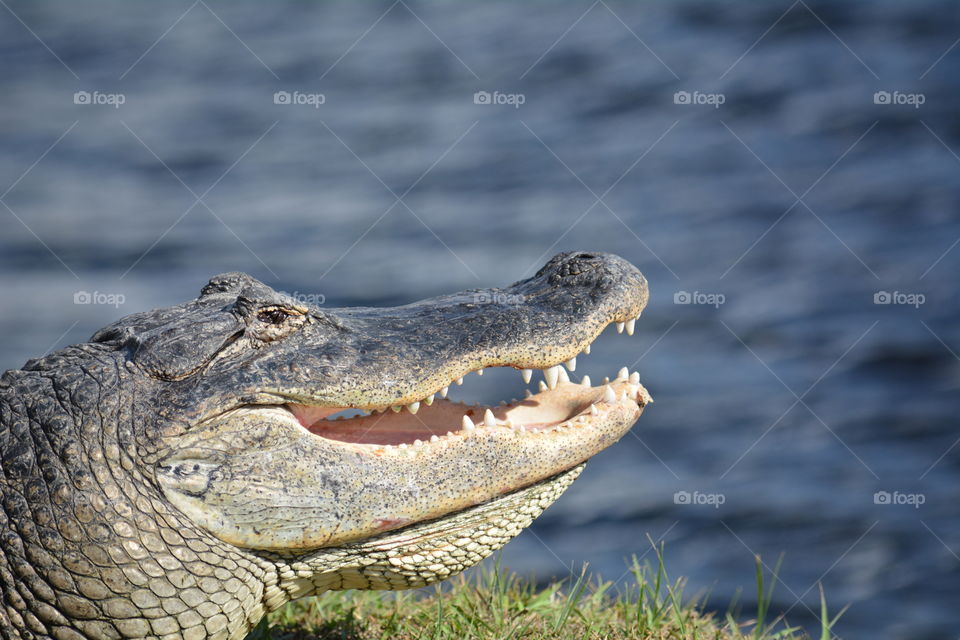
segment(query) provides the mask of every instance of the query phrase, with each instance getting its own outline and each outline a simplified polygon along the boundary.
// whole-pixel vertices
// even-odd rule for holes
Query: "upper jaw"
[[[502,289],[471,290],[392,308],[332,309],[326,314],[337,318],[339,328],[334,336],[319,322],[260,357],[261,369],[274,371],[261,379],[258,398],[321,407],[371,409],[414,405],[425,401],[464,376],[491,366],[546,370],[566,362],[574,362],[609,324],[630,334],[649,297],[646,280],[636,268],[615,255],[578,253],[555,256],[537,275]]]

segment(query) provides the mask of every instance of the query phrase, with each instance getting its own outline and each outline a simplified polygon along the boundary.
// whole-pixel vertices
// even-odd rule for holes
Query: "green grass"
[[[530,583],[497,567],[481,569],[471,580],[460,576],[439,587],[411,592],[334,592],[290,603],[264,620],[247,640],[513,640],[581,639],[732,640],[806,640],[810,638],[777,618],[769,619],[775,574],[765,574],[758,558],[756,572],[758,603],[755,619],[739,621],[733,608],[723,616],[704,612],[701,598],[683,596],[684,580],[670,581],[664,569],[662,547],[656,548],[656,562],[640,564],[634,559],[627,584],[616,589],[612,583],[593,580],[583,571],[578,578],[556,582],[540,590]],[[821,591],[821,640],[832,639],[831,627],[839,616],[830,617]]]

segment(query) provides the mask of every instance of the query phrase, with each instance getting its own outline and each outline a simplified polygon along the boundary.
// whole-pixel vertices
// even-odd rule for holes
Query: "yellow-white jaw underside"
[[[585,467],[581,465],[525,488],[473,507],[432,520],[417,523],[400,530],[382,534],[363,541],[331,549],[322,549],[305,554],[264,554],[281,568],[275,582],[267,584],[264,600],[266,611],[275,610],[289,600],[330,590],[358,589],[373,590],[399,590],[422,587],[453,576],[476,564],[501,548],[524,529],[567,490]]]

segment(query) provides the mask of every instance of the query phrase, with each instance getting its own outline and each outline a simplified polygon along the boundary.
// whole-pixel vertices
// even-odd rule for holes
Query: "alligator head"
[[[56,446],[63,475],[74,479],[69,502],[94,505],[89,511],[64,513],[69,551],[86,559],[111,599],[132,603],[111,608],[86,596],[82,617],[69,603],[60,609],[71,628],[93,638],[109,626],[124,636],[159,632],[156,619],[177,621],[167,627],[183,637],[240,637],[262,614],[293,598],[333,588],[395,589],[422,586],[464,570],[506,543],[554,501],[580,472],[585,461],[624,435],[650,400],[637,375],[622,369],[612,380],[571,382],[566,371],[610,323],[630,333],[648,298],[647,282],[636,268],[614,255],[574,253],[555,256],[534,276],[503,289],[476,289],[393,308],[330,309],[308,306],[239,272],[213,278],[194,302],[127,317],[95,334],[90,344],[72,347],[5,376],[3,390],[21,388],[32,370],[67,388],[74,402],[67,425],[41,427],[70,442]],[[495,406],[467,405],[447,399],[448,388],[489,367],[512,367],[529,383],[534,369],[544,370],[539,393]],[[52,567],[33,567],[44,584],[54,582],[66,563],[55,559]],[[10,476],[20,468],[6,455],[4,500],[11,499]],[[165,605],[160,590],[182,605]],[[102,574],[121,566],[110,582]],[[180,620],[192,610],[198,619]],[[90,542],[107,550],[84,549]]]

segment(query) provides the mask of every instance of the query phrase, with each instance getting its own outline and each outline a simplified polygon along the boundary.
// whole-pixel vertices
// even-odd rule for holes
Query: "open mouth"
[[[540,370],[544,378],[538,382],[538,393],[525,389],[523,399],[489,406],[450,401],[447,397],[450,386],[464,384],[462,377],[415,402],[398,406],[367,406],[339,407],[286,404],[287,408],[301,425],[316,436],[357,447],[366,452],[379,454],[408,455],[486,434],[512,433],[519,437],[549,437],[588,427],[597,422],[607,422],[626,415],[633,415],[653,399],[639,382],[639,374],[624,367],[612,378],[604,378],[595,385],[587,375],[578,382],[571,381],[568,371],[574,372],[577,363],[576,357]],[[636,318],[612,324],[618,331],[632,335]],[[533,383],[534,369],[520,369],[524,384]],[[360,415],[346,417],[342,414],[351,409],[360,411]],[[584,355],[591,352],[588,344],[583,350]],[[483,368],[475,373],[482,376]]]

